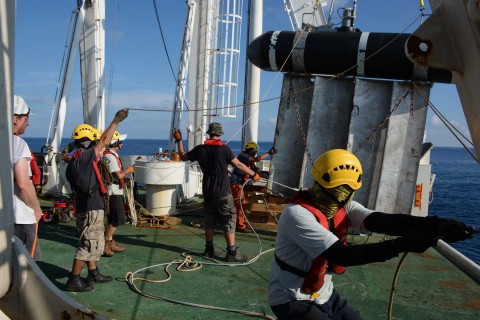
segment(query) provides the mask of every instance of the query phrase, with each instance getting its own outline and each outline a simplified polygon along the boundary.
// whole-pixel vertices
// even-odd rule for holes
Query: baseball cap
[[[14,98],[14,112],[12,112],[16,115],[28,115],[30,111],[30,110],[27,104],[23,98],[19,96],[15,95]]]

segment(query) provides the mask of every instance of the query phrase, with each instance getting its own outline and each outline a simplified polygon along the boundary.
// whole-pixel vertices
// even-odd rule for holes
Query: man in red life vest
[[[179,156],[183,160],[197,161],[200,166],[203,173],[202,190],[204,198],[205,220],[205,235],[206,245],[204,256],[211,258],[215,256],[213,241],[215,224],[217,217],[222,221],[224,234],[227,244],[227,253],[225,258],[227,262],[246,262],[247,257],[239,253],[235,244],[236,211],[229,184],[228,169],[228,164],[253,177],[254,181],[260,179],[259,175],[239,161],[234,155],[231,150],[220,138],[223,134],[223,130],[220,123],[214,122],[209,125],[207,133],[210,137],[202,145],[198,145],[189,152],[185,152],[183,146],[181,133],[176,129],[173,130],[173,137],[178,144]]]
[[[354,154],[342,149],[333,149],[321,155],[316,161],[311,171],[315,182],[311,189],[299,192],[292,197],[291,204],[282,213],[279,221],[275,249],[275,261],[272,266],[269,284],[269,302],[278,319],[347,319],[352,320],[363,319],[359,312],[347,303],[333,287],[332,274],[345,272],[345,267],[385,261],[397,256],[400,252],[411,252],[422,253],[430,247],[435,245],[439,238],[449,242],[457,242],[473,236],[473,229],[456,220],[433,217],[419,217],[403,214],[389,214],[373,211],[352,200],[354,192],[362,186],[362,166]],[[367,244],[345,246],[348,227],[358,228],[363,232],[375,232],[399,237],[393,240]]]
[[[26,128],[29,124],[29,117],[30,109],[22,97],[18,96],[14,96],[13,125],[14,134],[13,141],[13,165],[14,187],[13,203],[14,207],[14,235],[18,237],[24,243],[27,250],[32,257],[36,260],[41,260],[41,252],[37,240],[38,222],[42,215],[42,211],[39,202],[37,198],[36,191],[31,179],[32,176],[31,163],[33,156],[26,142],[20,136],[25,132]]]
[[[123,170],[122,164],[117,152],[122,149],[123,142],[127,136],[126,134],[122,135],[117,131],[115,131],[108,148],[104,153],[104,159],[107,163],[109,172],[112,174],[113,182],[108,187],[109,196],[108,197],[108,215],[107,213],[108,226],[105,235],[105,240],[104,255],[110,257],[117,253],[125,251],[125,247],[118,246],[113,237],[114,234],[120,225],[125,225],[126,221],[124,202],[124,193],[123,189],[124,185],[124,180],[127,175],[134,172],[134,167],[133,165]]]
[[[76,201],[77,219],[76,224],[80,237],[78,242],[71,272],[64,290],[79,292],[92,290],[92,285],[96,283],[104,283],[112,281],[112,277],[100,274],[96,263],[103,253],[105,241],[104,234],[104,206],[103,195],[107,192],[101,178],[98,166],[102,151],[110,141],[119,123],[128,117],[128,109],[124,109],[117,112],[112,122],[101,136],[96,143],[98,130],[87,124],[81,124],[77,126],[72,134],[72,138],[75,139],[77,150],[73,156],[67,168],[67,178],[73,190],[76,194]],[[88,270],[87,282],[82,281],[80,274],[85,264],[87,264]]]
[[[237,232],[250,233],[251,231],[245,224],[245,219],[243,207],[247,202],[244,197],[243,186],[245,182],[249,180],[249,176],[243,173],[240,169],[234,168],[230,176],[230,186],[234,200],[235,205],[237,212],[237,223],[236,228]],[[249,168],[257,173],[261,170],[255,165],[255,163],[265,159],[269,156],[278,152],[275,147],[270,148],[269,151],[258,156],[257,153],[259,148],[257,143],[253,141],[246,142],[242,152],[238,154],[237,159]]]

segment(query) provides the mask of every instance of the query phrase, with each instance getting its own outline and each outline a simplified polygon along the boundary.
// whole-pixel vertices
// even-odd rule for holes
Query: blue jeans
[[[326,303],[320,305],[310,300],[293,300],[281,305],[271,306],[271,308],[279,320],[331,320],[364,320],[360,313],[348,304],[347,300],[341,297],[335,289],[334,289],[330,298]]]

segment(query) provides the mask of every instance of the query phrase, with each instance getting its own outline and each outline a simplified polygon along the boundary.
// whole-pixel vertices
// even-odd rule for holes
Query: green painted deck
[[[230,312],[198,308],[154,299],[140,295],[130,289],[125,280],[126,274],[150,266],[159,266],[141,272],[135,275],[152,280],[167,279],[163,264],[182,258],[182,252],[187,254],[200,263],[211,262],[201,257],[204,247],[203,229],[191,226],[192,222],[201,222],[201,208],[178,216],[183,222],[168,229],[137,227],[127,225],[119,228],[115,237],[116,241],[127,248],[125,252],[115,254],[112,258],[102,257],[98,263],[101,273],[115,277],[112,283],[95,285],[93,291],[84,293],[65,293],[94,312],[115,319],[243,319],[247,316]],[[434,250],[430,249],[424,254],[409,254],[405,260],[399,276],[393,307],[393,319],[420,319],[424,320],[459,319],[480,319],[480,286],[461,272]],[[172,277],[169,281],[161,283],[135,281],[136,286],[147,294],[190,303],[243,310],[273,316],[267,301],[267,290],[270,267],[273,260],[273,251],[260,255],[258,260],[246,266],[215,266],[203,264],[201,269],[189,272],[175,271],[176,265],[169,267]],[[394,274],[400,258],[386,262],[348,268],[345,274],[334,278],[335,286],[344,297],[361,312],[365,319],[387,319],[389,298]],[[44,259],[38,263],[42,270],[57,287],[63,289],[71,267],[77,241],[75,221],[65,223],[41,223],[39,233]],[[255,224],[260,241],[252,234],[237,234],[237,246],[250,258],[274,247],[275,227],[267,224]],[[217,231],[214,243],[222,261],[225,253],[225,241],[220,231]],[[360,236],[349,236],[349,241],[363,243],[368,239]],[[378,241],[378,237],[370,237],[368,241]],[[86,277],[87,272],[85,268],[81,276]]]

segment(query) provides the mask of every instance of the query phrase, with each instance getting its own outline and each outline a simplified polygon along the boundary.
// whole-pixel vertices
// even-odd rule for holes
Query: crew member
[[[76,206],[77,216],[76,225],[80,236],[70,275],[64,290],[80,292],[92,290],[92,285],[96,283],[104,283],[112,281],[112,277],[101,275],[97,267],[97,262],[103,253],[105,243],[104,232],[104,207],[103,194],[107,192],[103,183],[98,167],[98,162],[101,157],[101,152],[110,141],[119,123],[128,117],[128,109],[124,109],[117,112],[112,122],[96,143],[98,130],[87,124],[79,124],[72,133],[72,138],[75,139],[77,150],[67,168],[66,175],[72,189],[76,195]],[[88,270],[87,282],[82,281],[80,274],[85,264],[87,264]]]
[[[20,137],[26,130],[26,128],[29,124],[29,118],[30,110],[27,104],[23,98],[19,96],[14,96],[13,125],[13,165],[14,187],[13,203],[14,215],[14,235],[18,237],[24,244],[29,254],[36,260],[41,260],[41,251],[38,242],[38,222],[42,216],[42,211],[36,193],[35,187],[32,181],[32,173],[31,168],[32,154],[26,142]]]
[[[345,267],[385,261],[397,256],[400,252],[411,252],[422,253],[431,246],[435,246],[439,238],[449,242],[457,242],[473,236],[473,229],[456,220],[433,217],[418,217],[405,214],[390,214],[373,211],[352,200],[354,192],[362,186],[362,167],[356,156],[348,151],[340,149],[333,149],[321,155],[315,162],[311,172],[315,182],[309,190],[296,193],[291,199],[291,203],[282,213],[279,221],[275,249],[275,260],[272,266],[269,284],[269,302],[278,319],[364,319],[333,287],[332,273],[340,274],[345,272]],[[376,243],[346,246],[347,231],[349,227],[358,228],[363,232],[375,232],[399,237],[395,239]]]
[[[235,244],[236,211],[233,199],[229,185],[228,168],[228,163],[250,176],[255,180],[260,179],[260,176],[239,161],[234,155],[231,150],[225,143],[221,141],[221,137],[224,133],[221,124],[216,122],[211,122],[207,133],[210,137],[202,144],[197,146],[190,151],[185,153],[183,146],[181,132],[175,128],[173,131],[173,137],[178,144],[179,155],[182,160],[198,161],[203,173],[202,190],[204,198],[205,220],[205,235],[206,245],[204,256],[211,258],[215,256],[213,241],[216,220],[218,217],[222,221],[224,234],[227,244],[227,253],[225,258],[227,262],[247,262],[247,257],[241,254]]]
[[[235,205],[237,212],[237,221],[236,228],[237,232],[250,233],[251,231],[245,224],[245,215],[243,209],[243,207],[247,202],[244,196],[243,187],[244,183],[250,179],[248,175],[247,175],[235,167],[230,177],[230,186]],[[259,156],[257,154],[259,148],[257,143],[253,141],[248,141],[245,145],[242,152],[237,157],[238,160],[255,172],[260,174],[260,168],[255,165],[255,163],[265,159],[269,156],[277,153],[277,149],[274,147],[270,148],[269,151]]]
[[[127,169],[123,170],[122,164],[118,155],[118,151],[122,150],[123,141],[127,138],[126,134],[121,134],[117,131],[115,131],[107,150],[104,153],[104,159],[113,178],[112,184],[108,185],[108,207],[109,205],[107,217],[108,225],[105,237],[105,242],[104,255],[110,257],[117,253],[125,252],[126,248],[118,245],[113,238],[113,236],[119,226],[126,224],[126,219],[124,203],[124,191],[125,177],[134,171],[134,166],[129,166]]]

